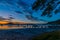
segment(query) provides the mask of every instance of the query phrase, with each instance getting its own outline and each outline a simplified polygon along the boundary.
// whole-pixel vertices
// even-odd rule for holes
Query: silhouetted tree
[[[41,16],[46,16],[47,14],[48,17],[52,17],[52,14],[51,14],[54,9],[60,4],[60,1],[56,0],[49,0],[49,2],[46,0],[35,0],[37,1],[33,3],[32,8],[34,10],[39,10],[37,9],[43,10],[45,11],[43,11]],[[59,12],[60,11],[55,10],[57,11],[54,12],[55,14]],[[58,1],[57,3],[55,2]],[[44,8],[46,9],[43,9]],[[59,10],[60,10],[60,9],[59,8]]]
[[[60,19],[52,22],[48,22],[48,24],[60,24]]]
[[[35,0],[37,1],[33,3],[32,8],[33,9],[38,10],[39,6],[40,8],[41,6],[43,9],[44,5],[46,2],[46,0]],[[42,6],[43,6],[43,7],[42,7]]]

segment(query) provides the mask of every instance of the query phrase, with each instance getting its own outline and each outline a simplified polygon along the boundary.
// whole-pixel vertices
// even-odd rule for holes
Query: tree
[[[38,10],[39,7],[42,7],[41,9],[44,7],[44,4],[45,4],[46,0],[38,0],[37,1],[33,3],[33,5],[32,5],[32,9]],[[42,6],[43,6],[43,7]]]
[[[55,10],[56,7],[60,4],[60,1],[57,0],[49,0],[50,2],[48,2],[47,0],[36,0],[36,2],[34,2],[32,8],[33,10],[37,10],[40,9],[40,10],[43,10],[44,9],[44,11],[43,11],[41,16],[46,16],[47,15],[48,17],[52,17],[52,11]],[[58,13],[58,11],[56,12],[56,11],[54,13],[56,14],[56,13]],[[57,3],[54,2],[58,1]],[[45,8],[45,9],[44,8]],[[59,9],[60,10],[60,9]]]

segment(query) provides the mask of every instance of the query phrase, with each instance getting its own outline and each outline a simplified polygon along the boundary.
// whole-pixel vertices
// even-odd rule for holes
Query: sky
[[[0,16],[4,17],[5,18],[9,18],[10,16],[14,18],[14,20],[17,20],[27,22],[48,22],[55,21],[60,19],[60,13],[56,14],[52,13],[54,15],[50,18],[46,16],[41,16],[42,10],[40,10],[36,11],[32,10],[32,7],[33,3],[37,0],[0,0]],[[32,16],[37,18],[31,20],[31,19],[26,18],[26,15],[29,15],[28,18],[31,14],[32,12]],[[59,9],[60,5],[59,5],[54,9]]]

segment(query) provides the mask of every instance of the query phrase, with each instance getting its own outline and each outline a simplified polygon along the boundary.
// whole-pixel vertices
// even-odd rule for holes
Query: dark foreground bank
[[[60,30],[58,29],[45,28],[31,28],[27,29],[28,28],[24,29],[14,29],[4,30],[0,30],[0,40],[32,40],[30,39],[36,35],[38,35],[42,33],[49,32],[57,30]]]

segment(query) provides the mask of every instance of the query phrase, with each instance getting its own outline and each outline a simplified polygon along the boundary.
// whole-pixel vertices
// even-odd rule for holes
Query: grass
[[[44,33],[40,35],[33,37],[32,40],[60,40],[60,31],[54,31],[52,32]]]

